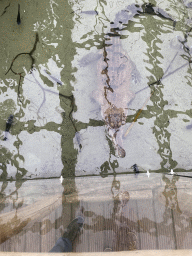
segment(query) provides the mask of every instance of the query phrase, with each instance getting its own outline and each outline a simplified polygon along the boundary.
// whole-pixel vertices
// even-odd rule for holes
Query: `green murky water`
[[[172,169],[176,172],[190,172],[192,168],[191,156],[192,150],[192,127],[191,48],[192,43],[191,34],[192,23],[191,19],[192,11],[190,1],[151,1],[160,15],[154,15],[147,13],[142,13],[133,17],[122,26],[120,42],[124,51],[130,59],[132,68],[137,74],[127,86],[127,90],[123,91],[119,99],[123,99],[126,94],[130,93],[135,96],[127,105],[128,113],[126,117],[126,123],[121,127],[122,133],[122,142],[126,155],[123,159],[116,156],[113,142],[108,133],[102,113],[102,105],[97,93],[100,89],[100,79],[101,75],[98,71],[98,64],[104,56],[104,49],[103,44],[106,34],[110,32],[110,22],[115,21],[117,13],[126,9],[127,5],[132,5],[128,13],[134,12],[135,4],[142,5],[144,1],[108,1],[52,1],[10,1],[2,0],[0,4],[0,63],[0,165],[1,195],[3,202],[1,209],[5,211],[6,200],[10,199],[12,194],[17,197],[18,192],[29,179],[50,179],[64,177],[63,186],[65,195],[78,191],[75,177],[92,176],[96,175],[104,178],[109,175],[113,175],[134,172],[133,165],[136,164],[141,172],[154,172],[167,173]],[[5,132],[8,118],[14,116],[9,132]],[[17,25],[18,9],[20,3],[20,13],[21,23]],[[11,193],[8,189],[11,180],[12,184]],[[72,178],[69,183],[68,177]]]
[[[121,44],[138,70],[140,78],[138,83],[128,87],[128,91],[135,93],[135,97],[128,106],[128,114],[124,128],[124,135],[131,124],[135,120],[134,124],[129,132],[123,139],[126,153],[126,157],[122,159],[115,157],[112,145],[106,136],[106,131],[103,119],[101,115],[101,107],[94,94],[98,87],[97,59],[101,57],[103,53],[102,46],[104,35],[110,31],[110,21],[114,20],[118,11],[126,8],[126,2],[111,2],[95,1],[91,8],[86,1],[78,2],[37,2],[23,1],[21,9],[21,25],[16,24],[17,2],[8,5],[6,1],[1,1],[1,45],[1,118],[0,122],[1,140],[1,179],[16,178],[59,177],[61,173],[64,177],[94,174],[100,174],[104,169],[108,172],[127,172],[135,163],[145,170],[160,171],[166,172],[171,169],[182,171],[191,170],[190,156],[191,152],[191,106],[190,45],[190,19],[191,9],[187,7],[189,3],[167,1],[160,4],[153,2],[153,4],[166,11],[176,22],[154,15],[146,14],[135,16],[123,27]],[[3,141],[5,134],[6,122],[11,113],[15,116],[7,141]],[[147,86],[162,78],[161,84],[153,86]],[[90,10],[97,11],[99,15],[85,13]],[[137,116],[138,111],[142,108],[142,112]],[[30,72],[32,65],[34,69]]]

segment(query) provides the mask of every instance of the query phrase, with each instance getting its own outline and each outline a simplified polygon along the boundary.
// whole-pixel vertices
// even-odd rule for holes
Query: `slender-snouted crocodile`
[[[121,11],[115,16],[115,21],[110,23],[111,28],[109,33],[105,35],[103,46],[103,57],[98,62],[97,68],[99,81],[97,99],[101,105],[101,113],[106,125],[108,137],[110,138],[114,147],[116,156],[123,158],[126,154],[122,144],[122,140],[123,132],[122,127],[126,122],[126,118],[128,114],[128,103],[134,98],[134,94],[130,90],[130,84],[135,81],[139,80],[139,73],[127,53],[123,48],[121,42],[121,31],[125,26],[122,24],[127,24],[129,20],[133,19],[135,16],[147,13],[152,15],[156,15],[169,20],[174,21],[166,12],[150,4],[145,4],[141,6],[137,5],[132,5]]]

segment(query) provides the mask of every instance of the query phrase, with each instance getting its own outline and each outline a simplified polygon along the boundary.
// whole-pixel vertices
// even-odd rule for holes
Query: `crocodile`
[[[105,123],[108,138],[110,139],[115,150],[115,156],[123,158],[127,155],[124,149],[122,140],[123,136],[123,127],[126,122],[126,119],[128,115],[128,104],[133,100],[135,96],[131,89],[130,84],[140,82],[140,75],[138,70],[126,51],[124,50],[121,42],[122,35],[122,31],[127,23],[130,21],[136,16],[146,14],[159,16],[161,18],[167,19],[173,22],[173,28],[175,23],[172,17],[163,10],[149,3],[146,3],[142,5],[133,4],[128,6],[126,9],[122,10],[116,14],[114,22],[110,22],[110,30],[104,37],[102,49],[102,53],[98,53],[96,54],[90,53],[81,59],[80,66],[84,67],[91,63],[93,64],[97,62],[97,72],[98,86],[97,90],[93,92],[93,97],[101,105],[101,115]]]
[[[119,36],[113,37],[109,40],[108,40],[104,48],[103,60],[100,59],[97,66],[98,76],[99,81],[98,88],[99,91],[97,100],[98,100],[101,106],[101,114],[105,122],[106,127],[108,136],[111,140],[113,144],[116,151],[116,155],[119,157],[125,157],[126,154],[123,148],[120,133],[122,133],[122,127],[126,122],[126,118],[128,114],[128,108],[127,104],[133,99],[134,95],[129,89],[129,85],[132,81],[133,71],[133,64],[127,53],[124,51],[120,42],[120,38]],[[107,43],[112,44],[107,48]]]
[[[129,6],[124,10],[117,13],[114,22],[110,22],[110,32],[106,34],[103,43],[103,55],[98,62],[97,69],[98,75],[98,90],[97,99],[101,106],[101,115],[105,122],[107,133],[107,135],[111,140],[115,150],[115,155],[122,158],[126,156],[122,141],[123,135],[123,126],[126,122],[126,119],[128,115],[128,103],[134,99],[134,93],[130,89],[131,83],[140,81],[140,77],[139,73],[134,64],[131,60],[127,52],[123,48],[121,42],[121,32],[124,27],[133,17],[146,13],[153,15],[155,15],[174,21],[167,13],[151,4],[145,4],[141,6],[133,4]]]

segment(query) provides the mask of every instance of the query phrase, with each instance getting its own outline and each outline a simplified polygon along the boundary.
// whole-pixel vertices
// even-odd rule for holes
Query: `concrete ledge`
[[[0,252],[0,256],[28,256],[26,255],[35,256],[51,256],[49,255],[56,256],[62,256],[60,255],[67,256],[108,256],[106,255],[115,256],[160,256],[185,256],[192,256],[192,250],[137,250],[133,251],[129,251],[109,252],[100,252],[80,253],[38,253],[34,253],[10,252]]]

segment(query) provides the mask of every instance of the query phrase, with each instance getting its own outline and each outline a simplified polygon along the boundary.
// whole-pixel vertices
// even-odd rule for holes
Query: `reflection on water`
[[[9,15],[14,14],[14,8],[18,10],[18,6],[13,4],[7,6],[2,0],[1,5],[4,11],[0,17],[4,25],[1,29],[3,46],[6,50],[2,52],[1,85],[1,139],[5,138],[6,123],[10,115],[14,115],[14,123],[10,129],[7,140],[1,143],[2,150],[7,152],[5,158],[11,165],[5,165],[2,169],[1,178],[5,177],[10,178],[59,177],[61,173],[65,177],[101,173],[103,164],[118,161],[116,172],[126,172],[135,164],[147,170],[164,171],[171,169],[186,171],[191,169],[190,155],[191,147],[189,123],[191,116],[191,82],[190,62],[191,58],[190,37],[190,18],[186,18],[190,9],[187,4],[178,3],[181,9],[170,1],[164,2],[165,6],[148,4],[136,5],[132,2],[128,7],[123,3],[105,3],[96,0],[91,11],[86,2],[64,3],[57,1],[54,6],[52,1],[45,5],[40,2],[38,7],[31,4],[31,8],[37,9],[36,15],[30,19],[27,6],[25,0],[20,6],[20,22],[19,26],[14,20],[8,21]],[[57,142],[57,146],[48,146],[45,139]],[[34,148],[37,140],[41,143],[38,146],[40,153]],[[31,147],[29,153],[25,141],[30,141]],[[50,154],[45,153],[45,148],[49,148]],[[1,155],[1,161],[3,167],[5,161]],[[46,12],[46,16],[42,15],[42,9]],[[54,165],[53,159],[50,155],[54,155]]]
[[[83,216],[85,220],[81,231],[73,243],[73,251],[79,252],[90,251],[101,251],[110,250],[115,251],[145,249],[191,249],[191,216],[192,212],[191,203],[191,179],[178,177],[172,175],[154,174],[149,178],[145,175],[139,174],[136,179],[134,175],[129,174],[125,175],[110,176],[105,178],[99,177],[88,177],[86,180],[82,177],[76,178],[76,191],[71,192],[70,189],[73,184],[73,180],[69,179],[66,185],[66,193],[61,192],[63,188],[58,179],[47,180],[27,181],[14,193],[9,192],[13,187],[13,183],[8,183],[1,195],[1,205],[0,224],[1,230],[0,239],[1,243],[0,248],[1,251],[18,251],[45,252],[50,250],[58,239],[63,235],[65,229],[76,216]]]
[[[169,0],[158,3],[148,4],[143,1],[139,5],[132,1],[128,7],[126,2],[93,0],[90,8],[89,1],[20,1],[19,5],[1,0],[0,5],[1,62],[0,75],[0,171],[1,188],[0,201],[1,227],[3,231],[1,235],[1,251],[49,251],[73,218],[80,207],[84,209],[85,222],[83,231],[74,244],[74,251],[93,251],[116,250],[190,248],[191,216],[190,194],[186,187],[190,188],[190,179],[186,180],[178,176],[164,175],[170,170],[186,172],[192,170],[191,153],[191,67],[191,25],[190,4],[186,1],[175,1]],[[164,172],[163,177],[152,178],[138,172]],[[137,176],[122,175],[136,171]],[[60,185],[59,179],[61,175],[64,179]]]

